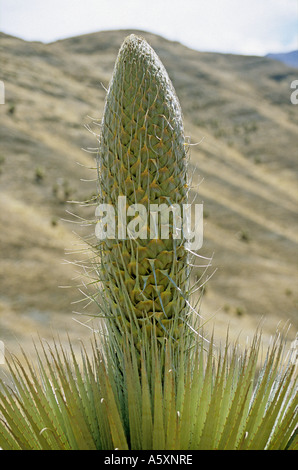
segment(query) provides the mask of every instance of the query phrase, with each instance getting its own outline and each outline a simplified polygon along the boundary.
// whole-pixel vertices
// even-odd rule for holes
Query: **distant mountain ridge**
[[[298,50],[295,50],[290,52],[284,53],[270,53],[266,55],[267,58],[271,58],[272,59],[277,60],[291,67],[298,68]]]

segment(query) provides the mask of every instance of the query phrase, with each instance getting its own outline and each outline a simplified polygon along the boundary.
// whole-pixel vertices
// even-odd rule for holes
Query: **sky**
[[[28,40],[36,40],[46,42],[98,31],[121,29],[143,30],[158,34],[168,39],[177,41],[196,50],[255,55],[264,55],[270,52],[287,52],[298,48],[298,0],[293,0],[0,0],[0,31]]]

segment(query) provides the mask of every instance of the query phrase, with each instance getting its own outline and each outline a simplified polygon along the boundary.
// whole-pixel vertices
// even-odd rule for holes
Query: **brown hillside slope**
[[[191,137],[191,153],[191,165],[195,170],[193,191],[198,194],[196,201],[204,203],[204,243],[200,253],[204,256],[214,256],[208,275],[217,270],[208,283],[202,305],[202,314],[206,319],[217,313],[210,325],[215,324],[219,336],[225,335],[226,324],[230,322],[232,332],[237,334],[242,330],[250,336],[263,316],[266,337],[275,331],[278,321],[290,321],[293,325],[290,335],[294,335],[297,324],[297,244],[298,240],[297,213],[298,194],[297,179],[297,148],[298,108],[290,103],[290,82],[297,78],[296,71],[278,62],[264,58],[198,52],[148,33],[141,33],[157,52],[166,67],[175,87],[183,109],[186,134]],[[66,200],[81,200],[90,197],[96,188],[95,181],[85,182],[80,179],[96,179],[96,172],[85,167],[94,167],[93,157],[81,148],[97,147],[96,139],[83,127],[94,118],[101,119],[105,94],[118,50],[124,38],[131,31],[111,31],[72,38],[47,44],[26,41],[0,34],[1,78],[5,82],[6,104],[1,106],[0,191],[1,202],[0,337],[10,347],[15,346],[15,337],[24,345],[38,329],[47,338],[53,330],[68,331],[74,338],[90,336],[90,331],[72,320],[72,310],[82,310],[80,304],[70,305],[81,297],[76,290],[57,287],[76,282],[77,267],[66,263],[64,249],[70,249],[77,240],[72,232],[78,227],[60,220],[67,217],[66,210],[75,211],[82,216],[91,217],[95,208],[84,209],[70,204]]]

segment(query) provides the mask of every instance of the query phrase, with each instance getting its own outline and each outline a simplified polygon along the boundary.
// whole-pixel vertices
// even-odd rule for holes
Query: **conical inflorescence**
[[[182,205],[187,203],[188,186],[187,181],[187,158],[181,111],[173,86],[163,65],[157,55],[145,40],[132,34],[125,40],[119,52],[106,98],[101,130],[98,160],[99,180],[99,204],[113,207],[115,222],[100,239],[98,245],[101,261],[101,276],[112,324],[121,335],[127,328],[136,340],[136,345],[140,338],[140,332],[154,332],[158,338],[171,337],[178,340],[184,327],[188,301],[188,280],[189,276],[188,257],[182,223]]]

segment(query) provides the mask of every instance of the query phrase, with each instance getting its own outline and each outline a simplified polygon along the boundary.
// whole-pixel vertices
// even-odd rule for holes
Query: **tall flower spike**
[[[163,65],[157,55],[145,40],[133,34],[126,38],[119,52],[107,94],[102,124],[98,159],[99,181],[99,204],[111,204],[115,211],[116,227],[115,238],[100,240],[99,247],[103,285],[108,303],[110,324],[116,334],[122,336],[127,332],[135,338],[135,344],[139,345],[143,332],[147,331],[150,336],[153,330],[160,341],[168,336],[178,340],[184,330],[188,299],[188,280],[189,276],[188,257],[182,229],[177,239],[172,217],[168,225],[169,236],[164,238],[160,236],[153,238],[149,228],[152,221],[152,204],[164,205],[168,208],[174,204],[182,211],[182,205],[187,203],[187,160],[181,110],[174,88]],[[119,234],[118,229],[127,209],[136,203],[146,208],[146,218],[131,215],[126,219],[127,227],[133,219],[139,236],[132,238],[126,232],[126,238]],[[126,208],[118,209],[118,196],[125,196]],[[155,219],[160,230],[161,220]]]

